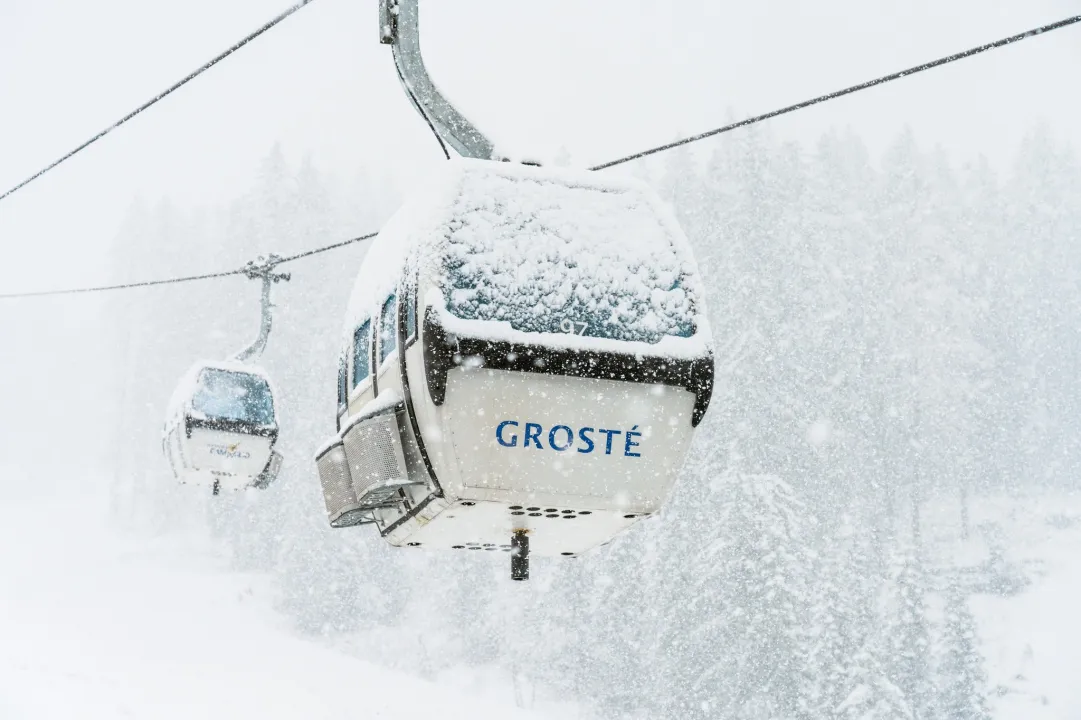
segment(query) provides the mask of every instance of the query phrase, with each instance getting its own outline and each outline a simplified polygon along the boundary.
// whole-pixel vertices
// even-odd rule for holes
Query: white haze
[[[483,126],[522,152],[565,145],[578,162],[598,161],[720,124],[729,116],[760,112],[1075,13],[1079,6],[1072,0],[914,2],[888,9],[852,0],[810,4],[793,0],[747,4],[700,2],[512,2],[464,0],[424,4],[422,32],[433,75]],[[294,161],[311,152],[321,168],[343,174],[363,165],[404,183],[440,159],[438,149],[398,88],[388,49],[376,42],[375,1],[319,0],[128,126],[5,202],[0,235],[17,253],[0,270],[0,281],[14,288],[85,281],[133,196],[167,197],[183,205],[220,200],[243,190],[259,157],[277,140]],[[104,127],[278,12],[283,3],[249,0],[176,2],[8,0],[0,8],[0,184],[7,188]],[[1066,89],[1081,54],[1075,32],[1068,30],[776,121],[779,135],[809,140],[830,125],[853,125],[877,151],[907,122],[923,143],[940,142],[956,153],[983,153],[1004,162],[1034,119],[1046,117],[1064,132],[1078,133],[1081,99]],[[49,261],[50,273],[29,275]]]
[[[256,289],[238,278],[112,295],[0,301],[0,469],[0,485],[26,482],[87,483],[109,490],[111,521],[143,538],[193,534],[272,587],[265,599],[288,630],[414,676],[493,671],[500,685],[514,669],[540,698],[564,698],[604,717],[824,717],[822,707],[860,718],[850,690],[874,688],[881,718],[979,717],[940,709],[942,664],[957,658],[941,646],[960,625],[943,622],[950,578],[976,576],[971,606],[984,644],[978,653],[994,717],[1075,717],[1081,704],[1056,677],[1056,656],[1034,599],[1075,576],[1077,466],[1077,338],[1081,101],[1071,85],[1081,67],[1081,31],[1073,28],[745,130],[627,169],[653,181],[676,206],[707,273],[726,382],[670,508],[657,522],[575,566],[537,563],[533,601],[507,595],[504,567],[396,555],[368,533],[326,529],[310,452],[333,428],[333,386],[340,318],[362,245],[292,266],[294,281],[275,290],[280,309],[265,359],[285,393],[287,465],[281,482],[262,497],[218,503],[172,486],[157,450],[158,429],[171,385],[196,357],[235,351],[255,332]],[[234,267],[263,250],[296,251],[378,228],[417,179],[442,160],[437,147],[397,85],[388,49],[376,41],[375,2],[320,0],[70,162],[0,203],[0,293],[168,276]],[[563,155],[579,165],[603,160],[1079,12],[1076,1],[915,2],[887,9],[850,0],[815,3],[508,2],[459,0],[423,4],[422,31],[431,73],[475,120],[515,150]],[[0,188],[10,187],[280,11],[276,2],[11,1],[0,4]],[[825,627],[830,613],[849,614],[838,675],[828,675],[799,629]],[[740,562],[769,555],[792,605],[759,602]],[[753,631],[713,621],[759,606],[775,643],[758,652],[736,646]],[[798,516],[773,553],[740,545],[767,517]],[[878,625],[899,636],[928,633],[924,667],[891,663],[925,640],[893,648]],[[897,593],[916,586],[926,591],[926,619],[896,612]],[[1051,632],[1079,641],[1076,621],[1064,614]],[[967,540],[961,540],[961,491],[971,503]],[[922,537],[912,538],[913,497],[923,510]],[[439,619],[430,604],[443,599],[453,612]],[[49,500],[28,505],[47,522]]]

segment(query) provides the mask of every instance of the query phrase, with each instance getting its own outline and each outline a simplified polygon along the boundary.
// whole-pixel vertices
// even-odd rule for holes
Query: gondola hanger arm
[[[379,11],[380,43],[391,45],[399,78],[414,107],[426,121],[442,144],[450,145],[460,156],[481,159],[497,159],[493,143],[461,113],[450,102],[439,90],[429,76],[421,54],[419,35],[419,13],[418,0],[380,0]]]
[[[243,274],[250,279],[261,279],[261,318],[259,334],[252,344],[234,355],[234,359],[241,362],[245,362],[260,355],[264,349],[268,340],[272,323],[272,305],[270,295],[271,284],[283,281],[290,281],[291,273],[276,272],[274,268],[284,260],[281,256],[272,253],[248,262],[243,269]]]

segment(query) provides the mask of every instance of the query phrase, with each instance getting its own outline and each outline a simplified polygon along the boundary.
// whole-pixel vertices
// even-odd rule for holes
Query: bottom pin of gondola
[[[518,529],[513,532],[511,543],[512,547],[511,560],[511,578],[515,581],[525,581],[529,579],[529,538],[526,530]]]

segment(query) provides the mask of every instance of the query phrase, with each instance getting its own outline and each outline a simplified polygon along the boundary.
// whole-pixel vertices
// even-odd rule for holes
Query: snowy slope
[[[15,473],[0,474],[5,499],[0,511],[0,719],[17,720],[136,718],[172,719],[255,718],[262,720],[356,717],[396,719],[421,717],[470,718],[538,717],[444,685],[438,685],[385,670],[290,635],[252,590],[260,580],[227,572],[210,552],[198,553],[189,542],[138,542],[108,529],[102,492],[80,491],[75,477],[58,478],[51,487],[27,487]]]
[[[981,651],[985,659],[989,705],[996,720],[1076,720],[1081,717],[1081,616],[1078,609],[1081,596],[1081,496],[1050,490],[1034,490],[1013,495],[979,499],[973,503],[973,533],[968,543],[956,540],[958,509],[946,503],[944,519],[950,519],[949,527],[931,527],[939,536],[954,535],[954,541],[942,543],[955,564],[975,570],[968,576],[978,586],[968,600],[977,621]],[[1001,554],[1001,561],[989,566],[996,547]]]
[[[972,605],[979,623],[993,692],[991,702],[996,718],[1004,720],[1075,720],[1081,717],[1081,540],[1081,499],[1067,495],[1045,496],[1012,501],[1000,521],[1007,533],[1010,561],[1023,568],[1032,585],[1013,597],[975,596]]]

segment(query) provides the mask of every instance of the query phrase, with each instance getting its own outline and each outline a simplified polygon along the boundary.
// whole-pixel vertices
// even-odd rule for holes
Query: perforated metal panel
[[[393,501],[398,489],[411,483],[408,477],[399,428],[400,410],[368,418],[351,425],[343,433],[343,444],[356,496],[360,504],[370,507],[376,507]]]
[[[360,505],[355,494],[349,471],[349,466],[343,445],[339,441],[323,453],[316,460],[330,526],[337,528],[348,527],[364,523],[370,516],[370,511]]]

